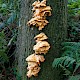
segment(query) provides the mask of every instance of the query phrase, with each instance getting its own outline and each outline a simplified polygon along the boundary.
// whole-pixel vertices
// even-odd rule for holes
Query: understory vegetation
[[[18,31],[19,21],[20,0],[0,0],[0,80],[20,80],[20,78],[18,74],[17,73],[17,68],[14,66],[15,58],[16,43]],[[64,71],[63,76],[66,76],[66,79],[69,80],[80,80],[80,0],[68,0],[68,6],[67,4],[68,10],[68,18],[67,23],[68,27],[67,30],[68,34],[67,41],[62,43],[61,42],[62,49],[61,53],[61,57],[57,58],[55,58],[52,64],[52,67],[55,68],[59,68],[63,70]]]
[[[62,43],[61,46],[62,44],[62,52],[61,50],[62,54],[61,57],[54,59],[53,64],[52,63],[53,68],[60,68],[64,71],[63,75],[67,77],[65,78],[68,80],[80,80],[80,0],[69,0],[68,3],[67,7],[68,5],[68,30],[67,28],[68,33],[68,37],[67,41]]]
[[[17,73],[15,73],[16,69],[13,64],[14,64],[15,58],[14,54],[15,55],[16,42],[17,32],[17,28],[19,20],[18,18],[19,16],[19,0],[15,1],[17,0],[6,0],[6,1],[4,0],[0,0],[0,80],[16,80],[15,74]]]

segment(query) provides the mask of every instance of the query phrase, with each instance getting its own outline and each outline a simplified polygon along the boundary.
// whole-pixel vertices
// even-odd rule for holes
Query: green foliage
[[[68,3],[68,13],[72,15],[74,14],[75,17],[76,12],[77,14],[79,10],[80,12],[80,0],[76,0],[74,1],[75,0],[71,1]]]
[[[5,2],[2,0],[0,2],[0,15],[4,16],[4,19],[2,23],[1,25],[0,23],[0,29],[4,28],[5,27],[8,25],[12,24],[14,22],[19,22],[17,20],[19,16],[18,11],[19,13],[19,9],[20,3],[19,5],[20,1],[21,0],[14,1],[16,0],[11,1],[13,0],[6,0]],[[0,18],[3,18],[3,17],[0,16]],[[4,26],[5,24],[6,26]]]
[[[7,62],[8,61],[8,57],[6,53],[5,53],[7,46],[6,48],[7,43],[5,39],[5,35],[3,30],[1,33],[0,31],[0,62]]]
[[[17,27],[19,14],[20,0],[0,0],[0,76],[1,74],[0,79],[3,80],[8,80],[8,76],[10,78],[11,77],[13,79],[14,74],[9,71],[11,70],[14,59],[13,56],[14,58],[14,54],[15,52],[14,51],[15,47],[14,47],[16,39],[17,33]],[[7,72],[6,73],[6,74],[3,73]],[[13,61],[12,59],[13,57]],[[19,80],[18,78],[17,80]],[[10,75],[12,76],[9,76]]]
[[[80,75],[75,75],[77,76],[71,76],[70,75],[69,80],[80,80]]]
[[[16,74],[16,80],[21,80],[21,76],[19,74],[17,70],[17,66],[16,68],[13,68],[14,74],[15,76]]]
[[[78,42],[66,42],[62,43],[62,46],[65,46],[61,49],[64,51],[62,56],[69,56],[73,58],[78,59],[78,58],[80,54],[80,43]]]
[[[16,18],[17,18],[16,13],[11,13],[11,16],[8,18],[7,23],[8,24],[10,24],[14,22]]]
[[[69,36],[68,34],[69,41],[79,41],[80,37],[79,35],[80,33],[80,26],[79,28],[80,24],[79,22],[80,18],[80,0],[69,0],[68,3],[68,32]]]
[[[62,47],[63,52],[62,57],[54,59],[52,66],[55,68],[62,68],[65,72],[66,77],[67,76],[71,76],[74,75],[74,74],[76,71],[80,66],[80,43],[78,42],[64,42],[63,44],[62,42],[63,49]],[[75,65],[75,66],[74,67],[74,65]]]
[[[54,68],[60,68],[61,67],[65,72],[64,76],[65,75],[68,76],[66,75],[71,75],[72,74],[71,70],[73,70],[73,65],[75,61],[76,60],[68,56],[63,56],[65,57],[56,58],[53,63],[54,64],[52,64]]]
[[[55,59],[53,63],[53,67],[58,68],[62,66],[67,67],[69,67],[74,64],[75,61],[76,60],[68,56],[63,56],[65,57],[62,57]]]

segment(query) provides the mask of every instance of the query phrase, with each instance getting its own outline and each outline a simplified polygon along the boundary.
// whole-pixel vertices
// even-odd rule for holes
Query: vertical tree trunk
[[[33,28],[32,26],[31,28],[26,25],[27,21],[31,19],[32,14],[31,10],[32,8],[31,4],[36,0],[21,0],[21,8],[20,23],[18,35],[17,48],[16,56],[17,64],[17,69],[19,73],[20,74],[17,74],[21,76],[21,80],[27,80],[25,79],[30,80],[62,80],[60,75],[60,71],[56,70],[55,71],[52,67],[52,63],[55,57],[58,57],[60,53],[61,47],[61,42],[65,41],[67,34],[67,20],[66,7],[67,3],[66,1],[68,0],[47,0],[47,5],[50,5],[52,8],[52,15],[51,17],[47,17],[48,21],[49,19],[49,24],[41,31],[37,31],[39,30],[35,27]],[[33,45],[35,44],[34,37],[36,35],[41,32],[44,32],[48,37],[48,42],[50,43],[51,47],[51,48],[45,57],[46,61],[43,63],[41,63],[41,70],[38,77],[34,77],[30,78],[31,79],[26,78],[26,74],[27,70],[26,71],[27,64],[25,60],[27,56],[28,56],[33,53]]]

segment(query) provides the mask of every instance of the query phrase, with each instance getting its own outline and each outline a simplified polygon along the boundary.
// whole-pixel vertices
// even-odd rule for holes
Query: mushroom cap
[[[43,27],[49,23],[47,20],[39,19],[42,18],[38,16],[34,18],[33,18],[27,23],[29,26],[32,25],[34,26],[35,24],[37,28],[38,26],[40,31],[41,30],[43,29],[41,28],[45,28]]]
[[[34,6],[38,4],[40,4],[40,1],[38,1],[40,0],[36,1],[31,5]]]
[[[28,21],[27,25],[28,23],[28,26],[34,25],[33,26],[35,25],[37,28],[38,26],[38,30],[42,30],[49,22],[46,20],[46,16],[51,16],[51,10],[52,10],[50,6],[46,6],[46,0],[41,1],[41,2],[38,0],[39,1],[35,1],[32,5],[33,5],[33,10],[32,8],[33,14],[32,18],[33,17],[30,21]]]
[[[35,63],[36,59],[34,54],[32,54],[30,55],[26,58],[26,61],[32,61],[33,62],[34,61]]]
[[[44,17],[45,16],[46,17],[47,16],[51,16],[51,10],[52,10],[50,6],[47,6],[43,7],[38,7],[40,8],[33,7],[32,12],[33,10],[34,15],[33,13],[33,17],[39,16]],[[46,15],[46,14],[47,14],[48,15]]]
[[[35,1],[32,5],[32,6],[37,7],[37,8],[46,6],[46,0],[41,1],[41,2],[38,0],[39,1]]]
[[[26,58],[26,61],[31,62],[38,62],[36,63],[40,64],[40,62],[44,62],[45,59],[44,56],[40,55],[32,54]]]
[[[39,48],[51,46],[50,45],[47,41],[38,41],[36,45],[34,45],[33,50],[35,50]]]
[[[40,67],[36,67],[32,70],[30,70],[27,72],[27,76],[30,78],[32,75],[37,76],[40,70]]]
[[[36,45],[33,46],[33,50],[34,50],[36,54],[41,54],[42,53],[46,54],[48,51],[50,47],[50,44],[46,41],[38,41]]]
[[[38,63],[36,62],[28,62],[28,67],[27,68],[28,70],[33,69],[33,68],[38,66]]]
[[[46,40],[44,39],[48,39],[48,37],[43,33],[41,33],[39,34],[33,38],[37,41],[35,42]]]
[[[36,54],[45,54],[49,51],[35,51]]]

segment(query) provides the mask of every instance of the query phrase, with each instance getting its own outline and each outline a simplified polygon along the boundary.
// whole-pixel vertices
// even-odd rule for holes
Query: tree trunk
[[[68,0],[47,0],[47,5],[50,5],[52,8],[52,15],[51,17],[47,17],[47,19],[49,22],[50,23],[46,26],[45,27],[42,31],[37,31],[39,30],[35,27],[31,27],[31,28],[26,25],[27,21],[31,19],[32,14],[31,9],[32,9],[32,5],[31,4],[36,0],[21,0],[21,10],[20,15],[21,13],[20,18],[20,24],[18,32],[17,50],[16,55],[17,66],[18,74],[21,78],[21,80],[27,80],[25,79],[30,80],[63,80],[62,77],[62,76],[59,70],[54,70],[52,67],[52,63],[54,59],[54,58],[59,57],[61,48],[61,46],[60,46],[62,42],[66,40],[67,34],[67,20],[66,7],[67,3],[66,1]],[[47,54],[46,56],[45,54],[45,59],[46,59],[44,63],[41,63],[41,71],[39,72],[39,76],[37,77],[33,77],[29,79],[26,76],[27,68],[27,64],[25,60],[27,56],[30,56],[28,55],[33,54],[33,45],[35,44],[34,37],[35,36],[39,33],[41,32],[44,32],[48,37],[48,42],[50,43],[51,47],[51,48]]]

